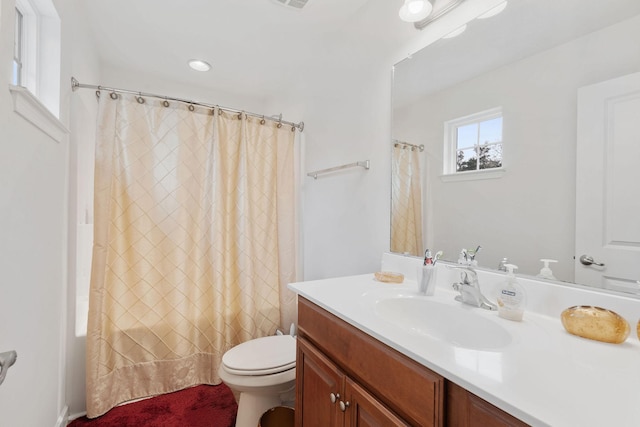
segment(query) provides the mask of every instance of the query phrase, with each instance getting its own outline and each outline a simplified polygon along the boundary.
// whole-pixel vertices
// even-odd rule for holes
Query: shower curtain
[[[288,327],[295,319],[295,296],[285,286],[296,279],[297,240],[294,132],[291,127],[239,114],[158,99],[103,93],[99,100],[95,174],[95,203],[94,242],[87,338],[87,416],[97,417],[123,401],[179,390],[196,384],[219,384],[218,368],[224,351],[244,341],[274,333],[277,327]]]
[[[420,159],[420,150],[401,144],[394,144],[392,158],[392,198],[391,221],[391,252],[404,253],[421,257],[423,251],[422,202],[422,193]]]

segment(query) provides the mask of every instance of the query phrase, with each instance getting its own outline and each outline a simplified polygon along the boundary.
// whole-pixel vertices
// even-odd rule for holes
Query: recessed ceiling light
[[[465,24],[460,27],[456,29],[444,36],[442,38],[446,39],[455,37],[461,34],[466,30],[467,26],[467,24]]]
[[[199,71],[205,72],[203,71],[208,71],[211,69],[211,65],[205,61],[196,59],[193,59],[188,61],[188,66],[194,70]]]
[[[508,2],[504,1],[486,12],[482,14],[477,17],[479,19],[483,19],[492,17],[498,14],[503,11],[506,7]]]

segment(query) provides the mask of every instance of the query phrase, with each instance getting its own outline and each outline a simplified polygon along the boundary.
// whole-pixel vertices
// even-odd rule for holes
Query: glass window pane
[[[19,64],[14,60],[12,66],[13,64],[12,71],[12,84],[16,86],[19,86],[21,82],[20,79],[20,75],[21,73]]]
[[[458,150],[457,154],[456,165],[456,169],[458,172],[465,171],[473,170],[477,170],[477,157],[475,148],[469,148],[471,149]]]
[[[477,140],[478,124],[473,122],[473,124],[457,127],[457,149],[463,149],[472,147],[476,144]]]
[[[502,116],[491,120],[484,121],[480,123],[479,144],[502,142]]]
[[[502,167],[502,144],[495,144],[493,145],[484,145],[480,146],[479,151],[480,151],[479,156],[480,162],[479,169],[486,169]]]

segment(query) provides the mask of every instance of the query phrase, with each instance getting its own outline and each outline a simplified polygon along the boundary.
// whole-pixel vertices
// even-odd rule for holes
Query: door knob
[[[605,265],[604,263],[599,263],[594,260],[592,256],[586,255],[582,255],[579,259],[582,264],[586,266],[595,265],[602,267],[606,266]]]

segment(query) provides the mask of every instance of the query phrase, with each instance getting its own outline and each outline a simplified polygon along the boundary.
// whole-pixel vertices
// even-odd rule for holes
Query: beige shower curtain
[[[147,98],[104,93],[100,98],[95,172],[95,226],[87,346],[87,416],[96,417],[127,400],[174,391],[198,384],[219,384],[217,371],[224,351],[251,338],[273,334],[278,327],[287,327],[295,320],[295,297],[285,286],[296,279],[296,193],[294,133],[289,126],[236,114]]]
[[[394,144],[392,158],[392,201],[391,224],[391,251],[419,256],[423,255],[422,198],[421,172],[420,165],[420,150],[399,143]]]

